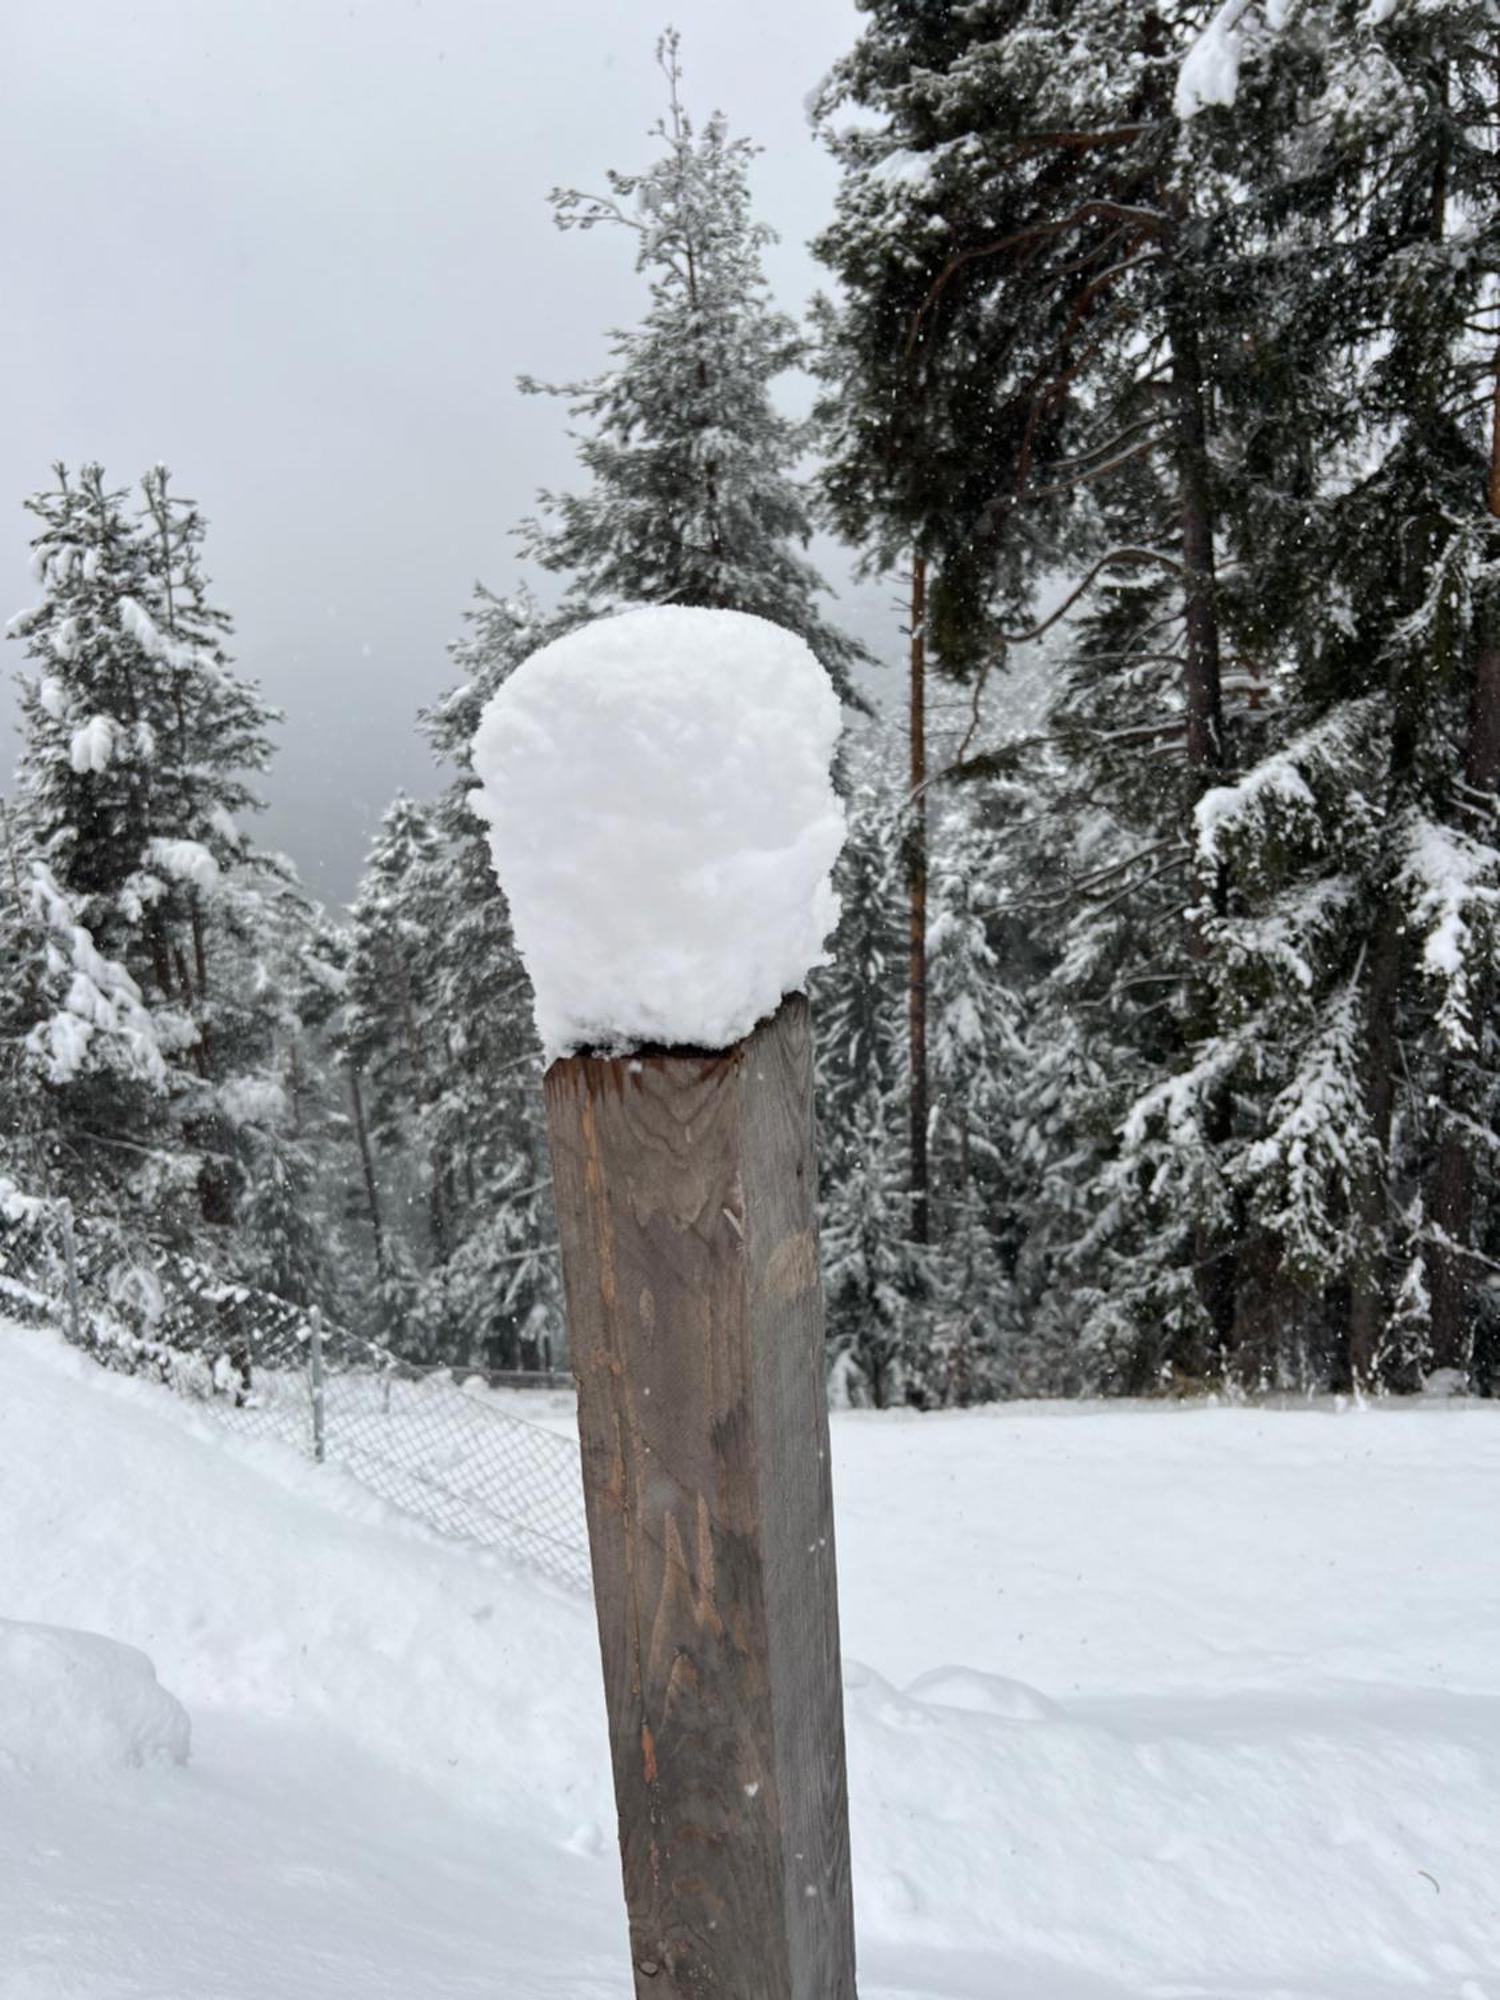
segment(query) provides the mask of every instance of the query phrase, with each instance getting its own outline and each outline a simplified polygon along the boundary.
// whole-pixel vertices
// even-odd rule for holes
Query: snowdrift
[[[0,1769],[29,1774],[98,1772],[156,1762],[184,1763],[189,1751],[190,1725],[184,1708],[158,1684],[151,1660],[141,1651],[91,1633],[0,1619]]]
[[[852,1415],[835,1420],[857,1912],[865,2000],[1092,2000],[1153,1994],[1345,2000],[1414,1993],[1500,2000],[1500,1574],[1486,1527],[1500,1479],[1500,1409],[1448,1405],[1363,1411],[1003,1410],[924,1419]],[[94,1630],[147,1650],[195,1719],[194,1761],[183,1771],[119,1774],[116,1786],[152,1785],[138,1811],[183,1816],[197,1786],[216,1786],[185,1847],[234,1820],[260,1778],[232,1760],[235,1732],[254,1731],[256,1773],[285,1745],[288,1771],[253,1802],[288,1845],[297,1815],[338,1814],[317,1836],[316,1897],[287,1914],[293,1887],[260,1888],[256,1934],[309,1925],[293,1969],[212,1984],[216,1996],[506,1992],[509,2000],[628,1996],[595,1636],[588,1604],[396,1519],[334,1472],[226,1439],[159,1391],[104,1375],[45,1337],[0,1329],[0,1613]],[[168,1885],[186,1934],[229,1921],[246,1892],[237,1833],[225,1881]],[[8,1855],[0,1812],[0,1987],[33,1930],[24,1854]],[[166,1925],[134,1942],[139,1984],[56,1986],[80,1994],[189,1991]],[[100,1962],[119,1962],[122,1897],[69,1924],[58,1964],[94,1937]]]

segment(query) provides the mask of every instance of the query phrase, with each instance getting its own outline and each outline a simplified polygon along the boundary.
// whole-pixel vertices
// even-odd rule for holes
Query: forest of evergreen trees
[[[279,720],[237,669],[205,568],[205,517],[159,467],[123,491],[97,465],[64,468],[28,503],[37,601],[10,626],[22,660],[22,761],[0,823],[0,1281],[12,1306],[56,1285],[61,1204],[70,1204],[91,1314],[145,1339],[228,1347],[268,1315],[322,1312],[414,1359],[515,1368],[561,1354],[558,1284],[529,994],[469,795],[468,745],[485,698],[545,638],[629,603],[683,603],[754,611],[805,636],[846,700],[844,914],[816,999],[831,1378],[842,1397],[933,1406],[995,1395],[1495,1386],[1500,1361],[1500,1047],[1495,1020],[1500,832],[1500,41],[1489,0],[1236,0],[1171,8],[1066,0],[866,0],[864,33],[812,99],[840,184],[817,249],[828,287],[800,328],[769,296],[749,142],[685,110],[675,37],[661,46],[663,113],[646,167],[551,197],[560,227],[632,232],[643,307],[595,381],[521,388],[558,397],[578,438],[577,484],[540,498],[505,590],[478,588],[452,650],[453,691],[417,718],[441,773],[432,797],[390,804],[347,912],[322,912],[249,830]],[[846,634],[806,550],[823,527],[906,602],[898,694]],[[782,408],[796,370],[819,385],[806,422]]]

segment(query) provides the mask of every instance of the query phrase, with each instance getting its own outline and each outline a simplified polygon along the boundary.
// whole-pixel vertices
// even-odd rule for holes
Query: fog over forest
[[[262,833],[291,854],[314,894],[347,900],[378,818],[396,789],[432,790],[432,763],[413,716],[452,679],[446,655],[475,579],[507,590],[522,568],[510,533],[545,485],[565,484],[573,461],[562,407],[516,390],[519,372],[565,381],[599,370],[609,328],[640,316],[643,293],[624,241],[559,235],[545,198],[555,184],[603,185],[607,167],[645,164],[662,97],[652,51],[664,21],[644,0],[570,0],[525,16],[488,0],[260,0],[253,6],[74,0],[8,8],[0,37],[7,114],[0,124],[0,367],[9,386],[0,442],[0,614],[33,602],[22,497],[47,483],[52,462],[98,459],[121,485],[160,460],[208,514],[214,591],[235,618],[237,659],[285,714]],[[796,314],[819,281],[805,243],[827,215],[837,172],[809,131],[804,99],[857,29],[851,0],[819,0],[777,13],[690,0],[674,8],[693,105],[717,107],[765,148],[752,173],[758,211],[780,234],[766,265],[781,304]],[[818,554],[846,594],[843,615],[880,652],[900,648],[886,590],[846,585],[848,562],[827,542]],[[14,762],[13,646],[4,653],[0,763]],[[805,408],[806,389],[789,380],[777,393]]]

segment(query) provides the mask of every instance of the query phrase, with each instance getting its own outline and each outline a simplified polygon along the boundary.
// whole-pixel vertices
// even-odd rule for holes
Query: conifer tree
[[[1016,1157],[1017,1104],[1027,1068],[1020,984],[1000,956],[1008,941],[998,917],[1005,892],[988,785],[963,786],[947,799],[934,828],[934,914],[931,932],[932,1175],[934,1288],[937,1295],[933,1395],[944,1402],[1054,1387],[1026,1337],[1017,1268],[1026,1228],[1024,1166]]]
[[[321,1029],[328,985],[337,975],[321,943],[319,918],[295,882],[279,867],[267,877],[250,876],[250,893],[239,898],[238,933],[222,940],[221,977],[239,999],[232,1011],[219,1002],[217,1017],[233,1034],[226,1049],[233,1071],[219,1087],[218,1101],[235,1149],[241,1182],[236,1204],[236,1268],[249,1283],[303,1309],[317,1305],[334,1322],[354,1323],[340,1219],[323,1204],[329,1165],[340,1153],[338,1116],[329,1102]]]
[[[1318,1017],[1310,1045],[1324,1112],[1318,1139],[1340,1170],[1301,1205],[1345,1236],[1344,1254],[1319,1260],[1320,1281],[1341,1280],[1338,1335],[1345,1378],[1408,1387],[1433,1366],[1464,1379],[1492,1339],[1485,1258],[1492,1254],[1495,1207],[1488,1160],[1499,1092],[1485,1000],[1494,979],[1495,791],[1500,775],[1500,674],[1492,577],[1496,487],[1493,301],[1500,237],[1494,198],[1494,27],[1481,5],[1307,5],[1291,15],[1249,7],[1234,29],[1238,85],[1200,113],[1264,206],[1281,206],[1284,238],[1298,247],[1279,289],[1286,338],[1278,366],[1325,388],[1313,423],[1323,461],[1300,516],[1259,520],[1257,540],[1281,551],[1283,645],[1292,664],[1293,732],[1227,801],[1227,836],[1290,906],[1317,916],[1292,937]],[[1250,147],[1254,120],[1276,82],[1295,65],[1303,107],[1293,141],[1280,150]],[[1351,1016],[1342,1061],[1320,1059],[1336,1021]]]
[[[542,495],[542,514],[522,529],[527,554],[568,579],[568,601],[578,617],[629,604],[683,604],[752,612],[805,638],[847,701],[857,701],[849,676],[861,650],[828,622],[818,605],[826,587],[803,553],[812,525],[794,470],[804,447],[803,431],[776,409],[771,387],[801,356],[796,327],[772,304],[761,261],[772,233],[752,216],[749,183],[752,144],[731,137],[720,114],[697,130],[682,105],[677,35],[668,33],[656,52],[668,89],[668,115],[653,128],[661,156],[642,173],[610,172],[605,196],[559,189],[551,199],[561,229],[622,228],[637,240],[637,269],[647,281],[649,302],[641,324],[612,335],[612,368],[596,380],[551,388],[585,424],[578,455],[590,482],[581,492]],[[522,387],[535,391],[546,386],[524,377]]]
[[[27,504],[40,523],[32,548],[43,600],[12,625],[26,644],[31,670],[21,676],[23,743],[12,835],[28,856],[31,901],[50,930],[70,942],[45,954],[48,967],[72,963],[76,980],[110,989],[101,1038],[76,1065],[53,1053],[51,1115],[79,1186],[143,1244],[169,1245],[214,1269],[243,1276],[257,1258],[238,1212],[279,1101],[271,1077],[284,1015],[271,938],[306,920],[289,864],[255,851],[236,818],[257,805],[250,781],[269,761],[272,712],[235,670],[228,653],[229,619],[210,602],[201,556],[205,522],[194,504],[175,497],[162,467],[145,475],[139,512],[90,465]],[[73,999],[49,1009],[45,984],[32,993],[31,1049],[77,1039]],[[136,1044],[153,1052],[130,1089],[106,1053],[127,1015]]]
[[[444,838],[443,893],[449,915],[439,931],[434,999],[445,1028],[448,1065],[435,1145],[454,1165],[454,1242],[446,1276],[448,1315],[467,1352],[501,1366],[534,1367],[562,1357],[555,1222],[552,1215],[540,1058],[532,1024],[531,990],[516,947],[504,894],[495,878],[485,829],[470,803],[476,785],[469,752],[482,709],[497,687],[526,657],[558,633],[564,620],[543,615],[526,591],[505,599],[477,585],[461,638],[449,649],[461,681],[420,720],[436,758],[451,775],[435,817]]]
[[[835,874],[843,908],[828,967],[814,976],[812,995],[818,1026],[817,1102],[821,1137],[821,1237],[827,1290],[829,1354],[840,1395],[869,1398],[880,1406],[925,1398],[931,1356],[924,1312],[929,1266],[913,1236],[904,1153],[905,1051],[902,1030],[901,930],[899,904],[901,808],[877,752],[870,748],[850,772],[847,838]]]
[[[1251,1334],[1245,1267],[1281,1256],[1272,1234],[1252,1254],[1242,1156],[1265,1103],[1242,1116],[1240,1092],[1254,1067],[1227,958],[1237,895],[1227,846],[1212,856],[1197,836],[1196,806],[1276,740],[1278,651],[1256,622],[1288,571],[1286,534],[1257,537],[1259,520],[1284,528],[1308,506],[1307,416],[1326,374],[1305,385],[1262,323],[1279,312],[1293,236],[1250,159],[1289,152],[1301,111],[1298,43],[1272,50],[1270,83],[1249,93],[1234,150],[1178,78],[1220,10],[1071,9],[1064,33],[1053,9],[1022,0],[976,8],[879,0],[860,44],[825,87],[820,110],[847,171],[839,218],[823,246],[850,295],[831,325],[836,501],[853,525],[865,514],[878,548],[917,545],[934,564],[932,635],[948,670],[996,677],[1019,645],[1052,634],[1057,667],[1045,748],[1033,763],[1044,874],[1061,879],[1033,1033],[1047,1023],[1045,1143],[1064,1172],[1092,1177],[1066,1202],[1044,1195],[1052,1227],[1079,1231],[1050,1249],[1079,1298],[1095,1301],[1078,1335],[1120,1380],[1231,1369]],[[866,115],[846,133],[831,122],[851,105]],[[1070,1057],[1086,1020],[1091,1060]],[[953,421],[987,397],[983,424]],[[987,769],[982,740],[961,768]]]
[[[393,1338],[429,1359],[440,1353],[446,1336],[440,1299],[421,1274],[443,1265],[450,1246],[448,1162],[432,1150],[432,1118],[443,1089],[432,946],[444,918],[440,897],[441,842],[428,809],[401,794],[386,811],[365,865],[350,914],[342,1055],[355,1080],[372,1164],[371,1214],[380,1232],[385,1313]]]
[[[480,819],[472,812],[470,746],[484,704],[503,678],[557,629],[525,594],[507,600],[479,587],[452,655],[462,681],[420,719],[450,783],[432,807],[399,798],[386,813],[352,910],[346,999],[339,1030],[340,1053],[354,1087],[354,1119],[364,1126],[361,1169],[392,1338],[421,1356],[499,1367],[534,1367],[561,1356],[556,1260],[531,999]]]
[[[1382,183],[1371,175],[1364,203],[1362,299],[1384,309],[1369,368],[1369,411],[1392,445],[1366,506],[1404,524],[1383,583],[1390,614],[1379,661],[1396,696],[1396,728],[1412,740],[1392,740],[1392,767],[1409,766],[1408,805],[1399,828],[1399,924],[1421,944],[1419,1000],[1427,1060],[1406,1066],[1428,1084],[1428,1120],[1415,1102],[1394,1134],[1426,1140],[1427,1158],[1396,1155],[1383,1191],[1398,1215],[1420,1203],[1430,1321],[1429,1338],[1404,1355],[1393,1339],[1395,1365],[1443,1369],[1466,1381],[1497,1345],[1489,1261],[1500,1246],[1493,1140],[1500,1103],[1500,1053],[1491,1020],[1499,939],[1493,915],[1500,874],[1500,606],[1495,567],[1500,550],[1500,339],[1494,317],[1500,250],[1496,128],[1500,50],[1490,9],[1471,1],[1438,9],[1369,9],[1359,75],[1396,79],[1382,103],[1360,94],[1364,164],[1394,158],[1398,170]],[[1383,1300],[1393,1311],[1406,1287],[1399,1238],[1385,1260]],[[1349,538],[1355,560],[1375,553]]]
[[[0,800],[0,965],[0,1054],[5,1084],[0,1125],[0,1163],[10,1184],[38,1200],[66,1191],[87,1208],[109,1212],[136,1177],[136,1161],[149,1158],[149,1146],[138,1141],[131,1160],[124,1145],[83,1150],[72,1127],[74,1119],[97,1119],[106,1133],[114,1123],[148,1138],[161,1122],[169,1074],[167,1057],[140,989],[122,965],[103,956],[49,867],[25,846],[12,811]]]

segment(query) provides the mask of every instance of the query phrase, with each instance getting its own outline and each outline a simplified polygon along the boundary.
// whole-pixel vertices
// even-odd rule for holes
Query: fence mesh
[[[483,1376],[412,1367],[375,1344],[273,1300],[260,1312],[258,1295],[206,1281],[195,1285],[178,1260],[158,1260],[157,1273],[204,1310],[166,1314],[171,1339],[142,1333],[77,1283],[70,1299],[67,1264],[86,1269],[84,1258],[63,1256],[54,1216],[28,1215],[26,1230],[0,1234],[0,1308],[18,1318],[50,1320],[105,1366],[156,1379],[240,1436],[276,1439],[317,1461],[339,1466],[387,1502],[443,1534],[499,1551],[566,1586],[587,1590],[590,1578],[577,1442],[500,1407],[496,1393]]]
[[[325,1455],[350,1470],[374,1491],[443,1532],[499,1548],[564,1582],[588,1588],[589,1574],[578,1452],[572,1440],[490,1407],[488,1388],[457,1383],[445,1374],[410,1379],[352,1371],[330,1375],[325,1382]]]

